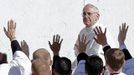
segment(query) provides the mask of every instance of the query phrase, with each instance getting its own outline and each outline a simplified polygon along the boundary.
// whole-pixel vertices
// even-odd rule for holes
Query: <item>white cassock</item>
[[[30,59],[26,56],[24,52],[20,51],[16,51],[14,54],[13,59],[10,63],[10,66],[9,75],[15,75],[17,70],[18,74],[17,75],[18,75],[20,74],[18,73],[22,73],[20,75],[29,75],[31,74],[31,63]],[[15,71],[11,69],[16,69],[16,71]]]
[[[5,64],[1,64],[0,67],[0,75],[8,75],[9,68],[9,64],[7,63],[3,63]]]
[[[80,31],[79,35],[82,36],[84,34],[86,36],[86,40],[89,41],[90,40],[89,44],[87,46],[86,50],[86,54],[90,56],[93,55],[97,55],[101,57],[105,65],[105,63],[104,54],[102,48],[102,46],[100,45],[94,40],[95,34],[93,30],[94,30],[96,26],[100,26],[100,28],[101,26],[103,33],[106,27],[98,23],[96,23],[96,24],[90,27],[89,28],[85,27]],[[116,47],[115,45],[115,41],[114,43],[112,36],[111,38],[111,35],[108,30],[108,27],[107,30],[107,34],[106,32],[107,40],[108,44],[112,47]],[[79,53],[76,47],[74,47],[76,57],[77,56],[78,56]],[[73,69],[76,65],[76,62],[74,62],[72,66]],[[78,40],[77,38],[76,44],[78,44]]]
[[[13,56],[13,61],[12,59],[10,63],[0,65],[0,75],[31,75],[32,71],[31,73],[31,62],[27,56],[21,51],[16,51]]]

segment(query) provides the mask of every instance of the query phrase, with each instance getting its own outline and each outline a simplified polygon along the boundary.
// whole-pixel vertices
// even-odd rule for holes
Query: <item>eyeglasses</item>
[[[82,16],[83,14],[83,16],[87,15],[90,16],[94,14],[99,14],[96,12],[92,12],[94,13],[88,12],[83,12]]]

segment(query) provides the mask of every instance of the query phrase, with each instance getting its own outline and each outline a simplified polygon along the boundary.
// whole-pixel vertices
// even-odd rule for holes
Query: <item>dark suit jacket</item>
[[[17,40],[13,40],[11,43],[11,46],[13,54],[17,51],[22,51],[22,50]]]
[[[122,49],[123,52],[125,56],[125,60],[131,59],[132,57],[128,50],[129,49],[124,49],[126,48]],[[103,48],[104,54],[105,56],[106,51],[112,47],[108,46],[110,45],[106,46]]]

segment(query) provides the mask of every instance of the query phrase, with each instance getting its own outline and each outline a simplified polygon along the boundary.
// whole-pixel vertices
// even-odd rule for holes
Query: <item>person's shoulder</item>
[[[133,66],[134,68],[134,58],[133,58],[131,59],[130,59],[125,62],[125,66],[131,66],[132,67]]]
[[[126,74],[127,75],[133,75],[134,73],[134,68],[129,68],[128,70],[124,71]]]
[[[100,26],[102,28],[106,28],[106,26],[104,24],[100,23],[96,23],[95,26]]]
[[[131,73],[134,73],[134,58],[130,59],[125,62],[125,64],[123,68],[123,72],[127,73],[125,74],[130,74],[131,75]]]
[[[86,27],[84,27],[80,30],[79,34],[80,34],[86,31]]]
[[[81,30],[81,31],[86,30],[86,27],[83,27]]]
[[[96,27],[101,27],[102,31],[106,30],[104,29],[107,28],[106,26],[101,23],[97,23],[94,25],[94,29]],[[109,31],[108,30],[108,32],[109,32]]]

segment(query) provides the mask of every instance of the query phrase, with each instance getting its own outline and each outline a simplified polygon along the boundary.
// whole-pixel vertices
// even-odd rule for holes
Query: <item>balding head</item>
[[[35,59],[34,61],[33,59],[32,66],[32,74],[35,75],[51,75],[50,67],[48,63],[46,61],[39,59]]]
[[[37,59],[41,59],[47,61],[49,65],[50,64],[51,66],[51,58],[50,54],[46,49],[42,48],[41,48],[37,50],[33,53],[33,60]]]

